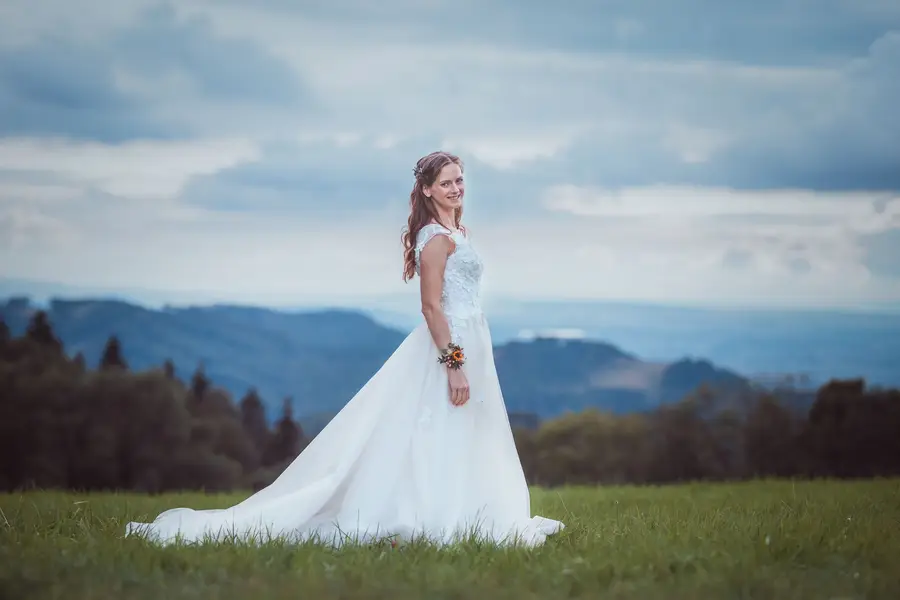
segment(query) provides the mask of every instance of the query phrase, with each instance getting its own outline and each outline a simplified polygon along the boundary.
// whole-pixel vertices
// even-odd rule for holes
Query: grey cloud
[[[808,259],[799,257],[795,257],[787,260],[787,265],[794,274],[799,275],[807,274],[812,271],[812,265]]]
[[[753,264],[754,257],[753,253],[745,250],[735,249],[729,249],[722,258],[722,265],[731,269],[745,269]]]
[[[803,275],[812,272],[812,264],[809,258],[802,255],[805,249],[798,244],[794,244],[785,251],[783,258],[784,264],[796,275]],[[755,254],[751,251],[744,249],[734,248],[730,248],[723,254],[721,264],[726,268],[734,270],[746,270],[752,267],[756,260]],[[780,239],[775,242],[780,243]]]
[[[602,2],[591,0],[570,0],[556,10],[541,0],[496,0],[488,3],[471,0],[444,0],[425,3],[400,0],[379,3],[318,1],[299,3],[288,0],[271,0],[265,3],[265,9],[322,20],[367,25],[370,31],[403,25],[409,38],[424,41],[448,38],[533,50],[541,48],[581,52],[624,52],[638,56],[673,58],[711,58],[759,65],[818,64],[840,57],[864,56],[871,41],[900,26],[900,11],[879,0],[820,0],[813,8],[807,0],[764,0],[742,3],[717,0],[614,0]],[[226,0],[231,4],[242,5],[241,0]]]
[[[390,149],[373,148],[371,139],[364,138],[352,145],[338,148],[330,139],[305,143],[272,143],[265,146],[261,160],[224,170],[214,175],[194,178],[183,194],[186,202],[219,210],[264,212],[289,210],[321,213],[330,212],[339,213],[351,210],[380,209],[387,203],[403,202],[412,186],[412,167],[427,145],[422,142],[407,142]]]
[[[518,44],[530,51],[561,47],[558,24],[574,39],[594,31],[592,51],[619,49],[631,56],[692,57],[766,62],[749,50],[754,40],[766,52],[779,52],[784,64],[815,62],[835,56],[861,56],[857,63],[825,81],[790,81],[788,74],[754,77],[724,73],[729,67],[680,64],[669,70],[662,60],[649,73],[621,61],[594,69],[565,69],[523,60],[500,61],[488,68],[470,55],[460,68],[423,72],[421,85],[395,73],[389,84],[367,77],[371,87],[320,99],[307,90],[289,67],[250,42],[219,38],[203,18],[180,20],[165,6],[145,13],[135,26],[84,47],[46,40],[23,51],[0,53],[0,133],[68,135],[114,141],[135,137],[220,135],[296,137],[308,125],[323,131],[418,131],[421,135],[389,149],[375,149],[369,137],[354,147],[327,143],[271,146],[260,161],[194,180],[184,195],[189,202],[238,210],[257,210],[266,206],[306,208],[365,206],[408,194],[409,170],[417,157],[440,146],[443,134],[528,135],[537,128],[549,131],[583,120],[587,125],[573,144],[549,158],[520,162],[514,169],[502,170],[463,147],[473,198],[485,214],[538,211],[542,189],[562,183],[616,187],[658,183],[727,186],[745,188],[900,189],[900,135],[893,107],[900,104],[900,36],[878,34],[899,22],[900,12],[882,13],[855,8],[867,4],[833,1],[812,12],[805,3],[768,1],[747,6],[690,0],[675,7],[661,0],[607,4],[603,17],[593,2],[579,1],[558,12],[504,1],[486,5],[469,0],[431,3],[420,11],[408,0],[375,6],[359,1],[347,4],[279,2],[275,8],[356,24],[347,32],[368,32],[375,44],[385,38],[384,24],[432,24],[416,31],[441,41],[475,39],[482,43]],[[152,81],[174,72],[188,72],[202,97],[162,96],[167,108],[184,107],[161,116],[160,99],[120,91],[112,77],[114,62]],[[687,163],[663,141],[672,122],[735,136],[735,144],[711,151],[707,162]],[[742,56],[730,55],[724,40],[731,36]],[[221,111],[221,103],[246,106],[244,111]],[[463,93],[442,88],[450,80],[458,82]],[[796,49],[785,46],[792,30],[797,37]],[[625,46],[609,46],[608,36],[617,36]],[[487,26],[508,23],[489,37]],[[278,108],[295,113],[282,121]]]
[[[3,74],[4,88],[12,90],[21,101],[67,109],[119,110],[132,104],[127,97],[115,89],[110,55],[97,50],[51,40],[37,48],[13,49],[0,56],[0,70]]]
[[[869,55],[834,77],[831,84],[806,90],[801,85],[769,92],[748,86],[730,92],[721,85],[706,92],[689,94],[673,80],[668,93],[657,83],[642,97],[632,89],[624,97],[635,121],[642,112],[645,116],[644,126],[616,134],[589,133],[565,150],[560,160],[543,164],[538,168],[553,172],[552,177],[579,184],[618,187],[657,183],[737,187],[746,189],[801,188],[820,190],[900,190],[900,122],[894,118],[895,107],[900,105],[900,33],[893,33],[872,44]],[[688,122],[736,137],[736,141],[712,152],[705,162],[686,163],[661,142],[665,135],[664,123],[688,117]],[[672,104],[693,101],[694,105],[687,111],[668,109],[666,95]]]
[[[178,23],[172,10],[164,5],[144,13],[135,25],[85,44],[60,37],[42,38],[28,46],[0,48],[0,135],[59,135],[113,142],[136,138],[165,138],[191,136],[194,132],[184,120],[173,121],[162,116],[165,107],[159,106],[159,98],[150,98],[144,93],[123,89],[116,80],[116,68],[128,74],[153,78],[173,73],[187,74],[206,97],[225,102],[243,101],[301,107],[311,103],[311,97],[290,68],[252,43],[218,39],[202,20],[194,20],[185,24]],[[186,96],[172,102],[190,101]]]
[[[437,137],[423,136],[402,141],[390,148],[376,148],[372,138],[363,137],[352,145],[337,147],[329,140],[300,143],[274,143],[266,145],[260,160],[220,171],[214,175],[195,177],[183,192],[184,202],[217,210],[262,212],[273,211],[344,214],[350,211],[380,210],[387,206],[406,206],[413,183],[412,169],[419,157],[435,150],[446,149]],[[513,212],[522,215],[534,214],[542,211],[539,202],[543,184],[553,182],[552,177],[543,177],[541,167],[527,173],[502,171],[462,152],[468,184],[468,202],[482,219],[507,218]]]
[[[124,55],[127,67],[149,75],[161,76],[171,72],[188,71],[205,95],[216,100],[250,100],[262,104],[293,105],[307,101],[309,92],[304,89],[293,70],[284,62],[266,53],[262,48],[246,40],[217,38],[208,22],[200,17],[191,18],[187,23],[179,23],[173,8],[168,5],[163,5],[145,12],[139,26],[129,31],[124,31],[111,43],[115,53]]]
[[[863,237],[861,241],[865,252],[864,265],[877,277],[887,277],[893,279],[900,280],[900,228]],[[900,223],[896,225],[900,227]]]
[[[738,184],[744,186],[789,186],[819,189],[900,189],[900,122],[893,116],[900,103],[900,31],[883,37],[872,44],[870,54],[853,69],[848,71],[844,88],[832,90],[832,97],[823,97],[821,102],[839,107],[829,120],[804,120],[801,113],[795,131],[783,132],[793,135],[773,135],[768,139],[737,148],[726,154],[718,165],[723,173],[733,172]]]
[[[117,90],[114,82],[111,55],[100,48],[89,48],[59,40],[49,40],[38,46],[0,51],[0,135],[67,135],[115,142],[131,136],[148,137],[165,136],[169,131],[146,112],[148,107],[139,100]]]
[[[710,58],[760,65],[815,64],[837,57],[864,55],[870,42],[900,23],[900,14],[871,14],[839,0],[824,0],[811,11],[810,3],[800,0],[770,0],[743,3],[712,0],[688,0],[677,2],[662,0],[596,2],[580,0],[556,11],[523,9],[523,3],[512,0],[501,2],[492,19],[480,18],[480,28],[506,32],[510,44],[536,43],[560,49],[583,51],[607,50],[646,56],[673,58]],[[524,4],[533,8],[548,6],[536,0]]]

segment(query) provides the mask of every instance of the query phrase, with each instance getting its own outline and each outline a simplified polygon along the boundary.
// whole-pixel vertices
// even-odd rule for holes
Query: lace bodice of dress
[[[427,224],[419,231],[415,249],[416,273],[420,274],[420,254],[425,245],[437,234],[449,235],[456,245],[455,249],[448,258],[445,269],[441,302],[445,314],[450,324],[451,332],[454,342],[458,343],[463,323],[468,319],[482,315],[480,292],[483,269],[483,262],[464,233],[450,230],[438,224]]]

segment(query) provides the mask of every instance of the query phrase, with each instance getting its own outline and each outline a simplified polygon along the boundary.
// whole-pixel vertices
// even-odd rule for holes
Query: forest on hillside
[[[199,368],[187,382],[177,378],[171,361],[151,370],[131,371],[116,336],[110,338],[97,369],[88,369],[82,356],[68,357],[45,312],[37,311],[22,336],[14,337],[0,320],[0,490],[40,488],[158,492],[193,489],[216,490],[257,489],[269,484],[310,441],[292,415],[293,399],[284,398],[282,413],[271,426],[260,397],[252,388],[237,402]],[[870,389],[859,379],[830,382],[819,389],[811,406],[783,402],[777,394],[755,390],[721,399],[713,389],[701,387],[681,399],[646,412],[622,415],[588,410],[545,421],[535,428],[516,427],[516,442],[530,483],[542,485],[617,483],[659,484],[693,480],[732,480],[759,477],[871,477],[900,475],[900,390]]]

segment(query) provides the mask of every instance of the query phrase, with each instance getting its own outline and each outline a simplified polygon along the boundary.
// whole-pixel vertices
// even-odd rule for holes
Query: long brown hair
[[[438,216],[432,200],[425,195],[423,188],[433,185],[441,171],[447,164],[455,163],[463,170],[463,164],[459,157],[444,151],[435,151],[419,159],[414,170],[415,180],[410,196],[410,213],[407,224],[401,236],[404,249],[404,266],[403,277],[404,281],[410,281],[415,275],[415,249],[418,233],[424,226],[433,220],[438,222]],[[462,216],[462,205],[454,211],[455,228],[459,228]]]

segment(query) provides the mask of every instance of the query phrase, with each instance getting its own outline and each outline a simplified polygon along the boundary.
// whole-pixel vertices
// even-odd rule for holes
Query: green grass
[[[0,497],[0,598],[123,599],[238,599],[242,600],[360,598],[429,599],[681,598],[686,599],[727,598],[900,598],[900,480],[852,482],[757,482],[738,484],[702,484],[659,488],[617,487],[533,491],[534,512],[566,521],[567,529],[540,548],[508,550],[468,545],[442,550],[414,544],[395,551],[385,547],[350,547],[337,552],[321,547],[271,544],[257,548],[234,545],[158,548],[122,534],[125,521],[149,519],[160,511],[174,506],[225,507],[241,499],[236,495],[171,495],[155,497],[121,494],[74,495],[47,491]]]

